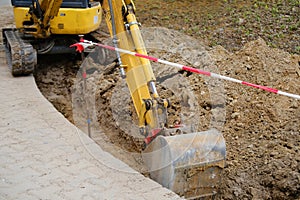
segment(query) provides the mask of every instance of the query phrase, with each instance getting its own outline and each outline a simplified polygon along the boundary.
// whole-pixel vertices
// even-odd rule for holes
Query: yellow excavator
[[[15,29],[2,29],[4,41],[8,50],[8,62],[11,68],[12,75],[16,76],[32,74],[37,63],[37,54],[56,54],[71,53],[73,50],[68,47],[78,39],[78,34],[88,34],[96,30],[100,25],[102,14],[101,6],[99,2],[90,2],[86,0],[14,0],[11,1],[13,8],[16,27]]]
[[[156,79],[149,60],[116,52],[118,66],[122,77],[126,79],[134,107],[138,117],[139,132],[145,137],[142,155],[145,163],[149,170],[152,179],[187,199],[193,199],[216,195],[220,184],[222,170],[225,166],[226,151],[224,138],[221,133],[214,129],[203,132],[195,132],[194,128],[185,126],[179,123],[171,125],[167,124],[167,116],[168,108],[171,104],[168,100],[160,97],[156,87]],[[133,0],[102,0],[98,1],[80,0],[11,0],[13,5],[16,28],[12,29],[3,29],[3,37],[7,52],[8,61],[13,76],[27,75],[33,72],[37,62],[37,54],[55,54],[70,53],[76,50],[68,47],[78,41],[78,34],[87,37],[99,28],[102,15],[104,15],[114,46],[141,54],[148,55],[139,28],[140,24],[135,17],[135,6]]]

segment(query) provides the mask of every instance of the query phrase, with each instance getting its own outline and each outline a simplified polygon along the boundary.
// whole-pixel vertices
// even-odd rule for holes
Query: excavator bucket
[[[158,136],[155,140],[150,143],[143,153],[143,159],[145,163],[150,171],[150,175],[152,179],[158,182],[165,187],[188,199],[192,199],[216,195],[221,178],[221,171],[225,166],[226,149],[225,145],[225,141],[222,134],[214,129],[209,130],[209,131],[184,134],[173,136]]]

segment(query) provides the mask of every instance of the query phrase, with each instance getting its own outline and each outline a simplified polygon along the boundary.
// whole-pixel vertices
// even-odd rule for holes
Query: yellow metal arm
[[[44,27],[49,27],[50,25],[50,20],[54,18],[58,13],[61,5],[63,1],[64,0],[40,0],[41,2],[41,8],[44,12],[43,20],[42,23]]]
[[[40,1],[36,1],[32,8],[29,10],[29,14],[30,14],[33,20],[33,24],[32,25],[28,25],[24,28],[26,28],[33,31],[26,33],[33,35],[38,38],[45,38],[50,36],[50,20],[57,16],[60,7],[63,1],[64,0],[38,0]]]
[[[150,87],[155,83],[155,78],[149,61],[145,59],[123,54],[121,58],[126,74],[126,80],[139,120],[139,126],[143,127],[147,125],[152,129],[160,127],[156,117],[152,110],[153,105],[157,105],[156,99],[159,99],[157,92]],[[114,18],[115,19],[116,35],[118,39],[118,46],[121,48],[137,52],[146,55],[147,53],[139,28],[134,12],[134,3],[130,0],[114,0],[112,2]],[[113,36],[112,23],[109,4],[108,0],[104,0],[102,4],[107,24],[110,30],[111,36]]]

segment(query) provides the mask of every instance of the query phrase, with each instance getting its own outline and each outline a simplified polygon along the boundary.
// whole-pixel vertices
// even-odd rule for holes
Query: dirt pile
[[[299,184],[300,172],[299,153],[300,112],[299,101],[289,98],[264,92],[233,83],[225,82],[226,96],[226,120],[223,131],[227,147],[227,162],[228,166],[225,170],[222,197],[225,199],[232,199],[236,198],[241,199],[292,199],[299,198],[300,192]],[[299,71],[300,67],[299,63],[300,59],[299,55],[291,55],[281,50],[277,49],[269,48],[263,40],[261,39],[247,43],[244,48],[233,54],[229,54],[221,48],[216,48],[213,52],[214,57],[218,59],[217,64],[220,71],[225,75],[258,84],[265,85],[296,94],[300,94],[300,75]]]

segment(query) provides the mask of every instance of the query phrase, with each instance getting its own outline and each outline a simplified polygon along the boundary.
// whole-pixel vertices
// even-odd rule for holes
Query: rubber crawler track
[[[27,42],[21,39],[19,32],[15,29],[4,29],[3,32],[4,43],[6,48],[7,58],[8,64],[11,70],[12,75],[15,76],[20,76],[27,75],[32,74],[37,63],[37,55],[36,51],[29,42]]]

